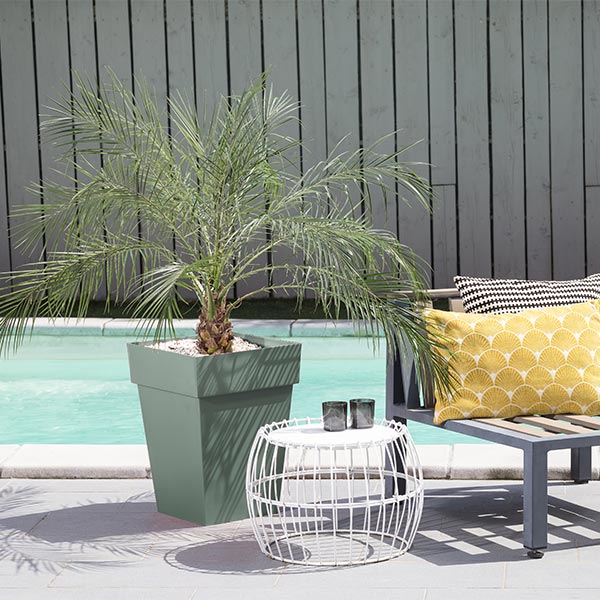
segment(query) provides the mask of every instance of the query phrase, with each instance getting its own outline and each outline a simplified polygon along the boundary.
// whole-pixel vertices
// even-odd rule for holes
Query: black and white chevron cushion
[[[562,281],[541,281],[509,279],[495,279],[460,276],[454,277],[454,282],[460,293],[466,313],[499,313],[508,312],[515,313],[527,309],[578,303],[600,299],[600,273],[581,279]]]

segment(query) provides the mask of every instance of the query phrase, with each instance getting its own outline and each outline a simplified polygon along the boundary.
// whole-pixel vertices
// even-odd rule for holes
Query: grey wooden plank
[[[69,88],[69,54],[66,0],[35,0],[34,7],[37,71],[37,79],[40,119],[49,114],[48,106],[55,100],[64,96]],[[62,152],[46,141],[42,135],[41,157],[42,179],[71,187],[72,168],[56,162]],[[46,241],[49,250],[64,250],[64,244],[61,239],[59,232],[47,234]],[[43,200],[45,204],[53,202],[52,198],[46,195]]]
[[[250,82],[256,80],[262,72],[261,45],[261,0],[238,0],[228,4],[229,10],[229,49],[230,57],[229,64],[231,79],[231,90],[232,94],[238,94],[244,90]]]
[[[192,4],[190,0],[169,0],[165,6],[166,10],[168,69],[169,96],[174,97],[179,93],[190,101],[194,102],[194,66],[192,28]]]
[[[488,138],[487,58],[486,53],[487,20],[486,3],[475,0],[455,0],[456,80],[457,161],[459,223],[459,264],[462,275],[490,276],[492,272],[491,254],[490,207],[490,172]]]
[[[297,4],[299,77],[302,128],[301,132],[303,145],[302,162],[303,172],[306,172],[327,157],[327,130],[324,63],[323,24],[322,4],[321,0],[300,0]],[[306,297],[314,297],[313,293],[308,293]]]
[[[600,273],[600,237],[597,233],[600,229],[600,187],[595,186],[586,188],[587,211],[586,214],[587,246],[587,274]]]
[[[79,0],[75,2],[68,0],[68,11],[70,39],[70,55],[71,69],[84,79],[93,83],[97,81],[97,73],[94,6],[93,0]],[[96,300],[102,300],[106,298],[106,283],[103,279]],[[90,155],[86,157],[87,161],[93,165],[100,166],[100,158]],[[82,174],[78,174],[79,179]]]
[[[532,0],[523,4],[524,126],[525,144],[526,202],[527,276],[531,279],[552,279],[551,216],[549,116],[548,75],[547,0]]]
[[[425,140],[401,155],[400,160],[429,163],[429,151],[427,141],[429,133],[427,71],[427,4],[416,0],[397,0],[394,5],[395,43],[396,65],[395,78],[397,127],[400,131],[397,144],[401,147]],[[431,214],[424,206],[400,190],[400,196],[398,208],[398,236],[401,242],[411,247],[423,259],[431,265]],[[429,167],[416,165],[415,170],[421,176],[429,178]]]
[[[97,82],[97,73],[94,6],[93,0],[79,0],[75,2],[69,0],[68,6],[69,14],[70,52],[71,69],[84,79],[93,82]],[[103,279],[96,300],[102,300],[106,298],[106,283]],[[93,165],[100,166],[100,158],[89,155],[85,158]]]
[[[275,96],[288,95],[294,103],[299,101],[297,60],[296,15],[294,3],[281,2],[280,0],[263,0],[263,30],[264,44],[263,48],[265,65],[265,69],[270,71],[270,82]],[[299,137],[299,126],[297,122],[291,122],[284,125],[280,130],[282,134],[297,138]],[[300,166],[300,158],[298,148],[286,154],[286,158],[299,172]],[[299,117],[297,110],[293,116]]]
[[[489,23],[490,81],[490,99],[493,173],[492,178],[493,232],[494,256],[493,272],[495,277],[524,278],[526,274],[523,124],[522,48],[521,43],[521,13],[516,6],[507,2],[491,2]]]
[[[330,154],[351,153],[359,147],[360,141],[359,116],[359,83],[358,46],[357,34],[358,30],[356,3],[339,0],[326,0],[323,7],[324,48],[325,56],[327,147]],[[353,204],[359,205],[360,197],[360,190],[350,190]],[[331,202],[338,204],[338,199],[334,198]],[[323,205],[319,210],[323,214]],[[326,208],[333,209],[331,204]]]
[[[227,96],[230,92],[228,85],[228,55],[226,27],[225,4],[224,0],[193,0],[193,30],[196,95],[196,101],[200,120],[209,119],[221,97]]]
[[[180,94],[186,103],[195,103],[194,43],[192,35],[193,27],[193,3],[189,0],[171,0],[165,5],[166,15],[167,37],[166,42],[167,46],[168,92],[168,96],[178,101]],[[194,300],[196,297],[195,293],[181,288],[179,292],[188,300]],[[178,135],[174,125],[171,121],[170,125],[173,135]]]
[[[95,3],[97,43],[98,77],[101,82],[107,80],[107,67],[111,68],[126,87],[131,88],[133,84],[131,67],[130,34],[130,20],[129,9],[127,0],[109,0]],[[117,290],[114,281],[110,282],[111,297],[115,298],[123,290]],[[108,221],[106,229],[110,232],[112,222]],[[140,268],[139,261],[135,267],[138,272]],[[133,267],[129,278],[134,277]],[[135,227],[135,223],[131,223],[131,228]]]
[[[132,79],[131,66],[128,0],[110,0],[95,2],[97,37],[97,49],[99,69],[99,75],[102,80],[106,79],[105,68],[110,67],[119,77],[126,86],[131,86]]]
[[[340,151],[353,151],[359,147],[359,108],[357,28],[356,3],[342,0],[327,0],[324,4],[324,17],[326,97],[327,138],[329,152],[338,144]]]
[[[35,88],[34,57],[30,3],[17,0],[3,1],[0,13],[0,33],[2,60],[4,122],[5,129],[4,134],[7,172],[9,225],[12,230],[23,222],[11,215],[12,212],[20,206],[40,201],[26,189],[32,184],[39,181],[38,126]],[[12,269],[18,269],[28,262],[39,259],[42,250],[41,245],[33,249],[31,254],[25,253],[16,246],[16,239],[11,239]]]
[[[391,3],[360,0],[360,44],[363,146],[369,147],[385,136],[389,136],[382,143],[377,145],[377,151],[392,154],[395,149],[395,140],[392,134],[395,129],[394,106],[394,83],[391,8]],[[397,209],[394,193],[384,194],[376,189],[372,199],[373,223],[375,227],[396,233]],[[393,182],[387,181],[393,191]]]
[[[160,121],[164,131],[168,131],[167,94],[167,76],[164,1],[160,0],[131,0],[130,8],[134,90],[138,99],[140,95],[140,86],[144,81],[151,93],[155,96],[157,107],[161,115]],[[142,216],[140,223],[140,238],[150,240],[157,240],[159,235],[154,224]],[[162,238],[161,242],[171,245],[173,240]]]
[[[8,203],[6,183],[6,177],[4,155],[5,150],[3,121],[0,117],[0,144],[2,145],[2,152],[0,152],[0,272],[6,272],[11,270],[11,257],[10,244],[8,234]],[[0,85],[0,116],[3,114],[3,87]],[[2,45],[0,39],[0,59],[2,54]]]
[[[157,101],[161,110],[165,110],[164,121],[166,126],[166,112],[167,78],[164,4],[163,0],[131,0],[131,25],[133,60],[133,74],[135,78],[144,79],[148,85],[156,94]]]
[[[456,189],[454,185],[440,186],[434,186],[433,211],[433,288],[444,288],[453,286],[453,278],[457,273],[457,258],[456,203]]]
[[[582,52],[581,3],[562,0],[556,0],[549,3],[550,129],[551,145],[553,260],[555,279],[567,279],[585,275],[584,187],[583,140]]]
[[[302,160],[304,171],[325,158],[327,151],[327,140],[324,59],[322,5],[321,0],[299,0],[298,5],[298,36],[299,70],[302,129],[302,137],[304,149]]]
[[[205,110],[209,117],[214,106],[221,96],[228,96],[226,28],[225,12],[223,0],[195,0],[193,5],[196,90],[196,99],[201,119]]]
[[[68,4],[70,31],[70,56],[72,69],[92,80],[96,80],[96,47],[94,25],[94,5],[93,0],[78,0],[74,2],[69,0]]]
[[[228,4],[229,10],[229,62],[231,90],[232,94],[239,94],[253,81],[259,77],[263,69],[261,51],[261,0],[239,0]],[[268,275],[264,272],[252,275],[237,284],[237,296],[242,296],[266,286],[268,279]],[[267,264],[267,255],[260,255],[254,262],[255,268],[264,268]],[[246,252],[254,252],[256,245],[250,244]],[[266,238],[266,231],[260,234],[262,238]]]
[[[600,84],[600,0],[584,0],[583,5],[583,65],[585,128],[585,171],[586,185],[600,185],[600,98],[598,91]]]
[[[429,88],[430,142],[431,180],[432,184],[453,184],[456,180],[454,82],[454,51],[453,7],[451,2],[434,1],[428,2]]]
[[[276,0],[263,0],[262,10],[263,18],[263,46],[265,69],[270,69],[270,82],[275,96],[286,94],[295,102],[299,101],[298,82],[296,24],[296,16],[295,3]],[[281,266],[287,264],[302,264],[303,256],[299,254],[295,255],[291,249],[283,248],[277,248],[272,252],[271,261],[272,266]],[[289,164],[288,169],[297,176],[300,172],[300,152],[298,148],[294,148],[285,153],[285,159]],[[279,128],[279,133],[297,139],[299,135],[299,122],[291,121]],[[278,285],[284,285],[288,278],[285,272],[274,270],[272,276],[273,284]],[[274,297],[280,297],[287,295],[284,290],[274,290]],[[295,111],[295,118],[300,115]]]

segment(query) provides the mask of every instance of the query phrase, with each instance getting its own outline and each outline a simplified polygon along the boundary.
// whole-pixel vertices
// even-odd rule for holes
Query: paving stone
[[[419,445],[417,449],[423,470],[423,474],[425,478],[438,479],[444,479],[448,477],[450,473],[450,464],[452,453],[452,445]]]
[[[292,329],[293,320],[266,319],[262,320],[248,319],[232,319],[235,334],[245,333],[268,337],[290,337]]]
[[[172,589],[167,587],[150,589],[128,587],[121,589],[117,589],[109,587],[99,588],[91,588],[84,587],[76,589],[66,588],[47,588],[43,590],[10,590],[10,596],[5,596],[11,600],[192,600],[197,590],[193,587]],[[0,597],[4,598],[2,586],[0,588]]]
[[[43,599],[43,593],[56,577],[57,573],[44,571],[40,572],[30,571],[23,567],[18,570],[15,568],[12,573],[4,574],[0,569],[0,598],[8,600],[12,600],[13,596],[12,589],[21,589],[28,590],[31,594],[33,598]]]
[[[12,456],[17,452],[21,445],[0,445],[0,472],[1,474],[3,464]]]
[[[101,335],[104,327],[111,319],[107,318],[68,319],[64,318],[51,319],[47,318],[38,318],[35,322],[35,329],[36,333],[44,335],[58,335],[62,336],[77,335]]]
[[[508,589],[532,587],[532,581],[538,590],[545,590],[539,594],[545,598],[547,590],[564,589],[574,590],[579,589],[598,589],[599,583],[598,568],[597,564],[578,562],[571,562],[557,566],[555,563],[545,563],[545,557],[540,560],[530,560],[519,563],[507,563],[506,568],[506,574],[505,587]]]
[[[460,587],[454,589],[450,588],[445,590],[435,589],[428,590],[426,600],[482,600],[483,597],[487,600],[538,600],[543,597],[544,600],[596,600],[598,597],[598,588],[592,588],[585,590],[573,590],[567,587],[549,590],[544,590],[542,595],[539,589],[524,588],[516,589],[485,589],[485,597],[479,589],[467,589]],[[535,586],[535,581],[531,583]]]
[[[84,494],[109,493],[131,495],[152,492],[153,488],[152,480],[146,479],[49,479],[41,478],[33,480],[32,479],[12,478],[3,480],[0,483],[4,485],[19,486],[23,486],[37,490],[40,493],[56,492],[61,493],[79,493]]]
[[[273,588],[279,578],[279,572],[285,568],[279,565],[273,566],[273,562],[261,555],[253,562],[245,566],[243,570],[232,572],[226,570],[230,563],[221,566],[208,564],[198,568],[178,568],[169,563],[171,554],[163,557],[148,558],[134,565],[102,568],[101,572],[94,570],[64,570],[53,580],[52,587],[70,588],[91,587],[108,587],[123,588],[129,586],[152,589],[158,587],[164,587],[167,583],[170,588],[182,588],[197,587],[204,590],[211,589],[213,594],[218,594],[223,587],[244,591],[253,589],[258,590]]]
[[[475,446],[471,444],[456,444],[453,448],[452,463],[450,469],[450,479],[523,479],[523,452],[518,449],[495,444],[479,444]],[[570,450],[564,450],[548,452],[548,473],[549,479],[568,479],[570,475]]]
[[[296,589],[288,589],[282,590],[276,585],[274,589],[268,590],[248,590],[244,592],[243,600],[305,600],[309,598],[316,600],[324,600],[342,598],[346,600],[368,600],[372,598],[378,600],[421,600],[425,599],[425,589],[404,590],[392,590],[378,588],[375,581],[369,594],[366,594],[364,589],[352,589],[351,584],[344,586],[338,597],[333,590],[325,590],[321,587],[310,587],[300,586]],[[219,590],[218,600],[240,600],[239,590],[230,590],[225,587]],[[203,600],[208,597],[200,590],[193,600]]]
[[[166,532],[175,540],[187,530],[200,528],[195,524],[159,513],[132,512],[125,509],[98,511],[98,507],[93,504],[69,507],[49,512],[45,518],[30,531],[31,535],[53,543],[64,542],[72,544],[94,542],[108,539],[115,540],[120,539],[123,547],[139,545],[144,547],[158,539]]]
[[[469,587],[490,588],[503,586],[504,567],[503,563],[489,564],[469,564],[449,565],[442,568],[425,560],[415,561],[408,555],[388,561],[352,568],[327,570],[318,572],[314,571],[303,573],[283,573],[277,585],[277,589],[285,590],[297,588],[310,588],[340,589],[353,588],[370,591],[374,587],[385,589],[422,589],[425,584],[428,589],[437,588],[446,588],[460,580],[462,586]]]
[[[149,461],[146,445],[56,445],[24,444],[3,462],[1,474],[3,478],[62,478],[146,478],[149,467]]]
[[[355,329],[352,321],[348,320],[331,321],[304,319],[299,319],[292,323],[291,329],[293,337],[342,337],[355,336]]]

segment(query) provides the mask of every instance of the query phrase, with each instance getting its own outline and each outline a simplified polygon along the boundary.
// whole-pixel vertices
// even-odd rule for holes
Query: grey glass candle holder
[[[328,401],[322,403],[323,419],[323,426],[326,431],[342,431],[347,429],[347,417],[348,407],[347,402],[337,401]]]
[[[374,423],[374,417],[375,399],[362,398],[358,399],[350,399],[351,427],[355,429],[364,429],[373,427]]]

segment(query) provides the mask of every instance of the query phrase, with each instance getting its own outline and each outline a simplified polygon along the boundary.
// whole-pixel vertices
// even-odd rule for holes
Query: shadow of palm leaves
[[[57,573],[64,569],[87,570],[128,566],[158,552],[162,556],[166,548],[198,537],[188,534],[189,530],[198,529],[196,525],[156,512],[152,494],[143,494],[130,497],[125,501],[105,499],[99,503],[90,503],[56,509],[31,512],[31,508],[39,507],[43,502],[44,490],[36,486],[9,486],[0,489],[0,560],[13,562],[16,570]]]

